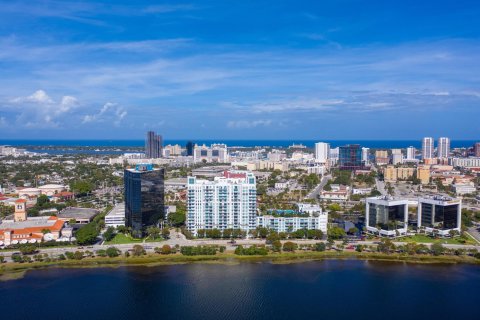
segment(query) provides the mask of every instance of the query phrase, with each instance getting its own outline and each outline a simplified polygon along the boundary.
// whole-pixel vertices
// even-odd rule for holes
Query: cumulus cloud
[[[43,90],[38,90],[28,96],[23,96],[12,98],[9,102],[19,113],[17,118],[17,122],[31,128],[56,127],[60,126],[60,119],[64,117],[77,107],[79,104],[78,100],[72,96],[63,96],[60,101],[56,101],[52,98]]]
[[[121,122],[127,115],[127,111],[123,107],[111,102],[106,102],[100,109],[96,114],[86,115],[83,116],[82,123],[102,122],[111,121],[114,125],[118,126]]]

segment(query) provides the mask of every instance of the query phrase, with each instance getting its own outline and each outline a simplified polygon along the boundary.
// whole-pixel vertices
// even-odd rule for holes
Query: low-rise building
[[[125,203],[118,203],[105,217],[105,223],[106,227],[112,227],[125,226]]]
[[[347,186],[332,184],[331,186],[331,190],[329,191],[323,190],[320,194],[320,199],[323,200],[328,200],[336,202],[339,201],[344,201],[348,200],[349,191],[349,187]]]
[[[459,184],[458,185],[457,183],[452,185],[453,191],[458,195],[471,194],[476,192],[477,190],[473,183]]]
[[[324,233],[327,233],[328,213],[323,211],[318,205],[300,203],[297,204],[298,208],[297,216],[293,213],[286,213],[281,216],[266,215],[258,216],[256,220],[257,227],[268,228],[277,232],[293,232],[302,229],[311,229],[320,230]],[[299,217],[298,213],[303,214]]]
[[[63,221],[68,222],[71,220],[75,220],[75,224],[87,224],[92,221],[95,216],[99,214],[99,211],[95,209],[89,208],[67,207],[58,213],[58,218]]]

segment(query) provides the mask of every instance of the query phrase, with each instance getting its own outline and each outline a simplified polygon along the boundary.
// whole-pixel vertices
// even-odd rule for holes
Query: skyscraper
[[[192,141],[188,141],[186,145],[186,155],[189,156],[193,156],[194,151],[194,147],[195,145]]]
[[[432,137],[424,137],[422,141],[422,159],[432,159],[434,155],[434,141]]]
[[[319,143],[315,143],[315,158],[316,162],[323,163],[327,163],[329,156],[330,149],[330,145],[327,143],[321,142],[317,142]]]
[[[474,148],[474,156],[476,157],[480,157],[480,142],[476,142],[478,143],[475,143]]]
[[[355,170],[363,168],[362,161],[362,151],[359,144],[351,144],[349,145],[339,147],[339,166],[341,170]]]
[[[253,173],[244,171],[225,171],[223,177],[215,177],[213,181],[196,179],[196,177],[188,177],[187,182],[188,193],[187,194],[187,215],[186,226],[196,236],[199,229],[217,229],[221,230],[230,229],[239,229],[248,232],[256,227],[257,206],[256,189],[256,180]]]
[[[152,131],[148,131],[147,134],[146,142],[145,147],[145,152],[146,158],[151,159],[156,158],[160,158],[162,157],[162,153],[163,143],[162,136],[156,134]]]
[[[370,148],[364,147],[362,147],[362,162],[366,165],[370,163],[369,157],[370,153]]]
[[[437,158],[441,158],[445,159],[449,157],[450,149],[450,139],[446,137],[440,137],[438,140]]]
[[[408,160],[412,160],[415,159],[416,149],[412,146],[411,146],[407,148],[407,155],[406,159]]]
[[[132,235],[135,237],[142,237],[147,227],[157,225],[160,219],[164,218],[164,169],[156,169],[150,164],[139,164],[133,169],[125,169],[124,176],[126,226],[132,228]]]

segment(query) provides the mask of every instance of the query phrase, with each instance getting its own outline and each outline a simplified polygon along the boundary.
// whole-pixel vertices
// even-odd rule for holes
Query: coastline
[[[177,254],[173,255],[165,255],[151,254],[139,257],[126,257],[108,258],[104,257],[86,258],[82,260],[69,260],[50,262],[14,263],[5,263],[0,266],[0,281],[16,280],[22,278],[29,271],[53,268],[92,268],[143,267],[153,267],[165,265],[175,265],[196,263],[209,264],[220,264],[229,265],[243,263],[265,263],[278,264],[301,263],[312,261],[333,260],[356,260],[390,262],[417,264],[467,264],[480,265],[480,260],[472,257],[464,256],[442,256],[420,255],[408,255],[375,253],[353,252],[296,252],[294,253],[287,253],[271,254],[264,256],[242,256],[231,253],[225,253],[214,255],[186,256]]]

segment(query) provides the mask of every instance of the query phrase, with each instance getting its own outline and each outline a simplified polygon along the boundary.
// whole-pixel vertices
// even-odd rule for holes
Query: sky
[[[167,139],[350,139],[381,140],[447,136],[453,139],[480,139],[480,1],[391,1],[387,0],[283,1],[114,1],[0,0],[0,139],[142,139],[148,129],[157,131]]]

